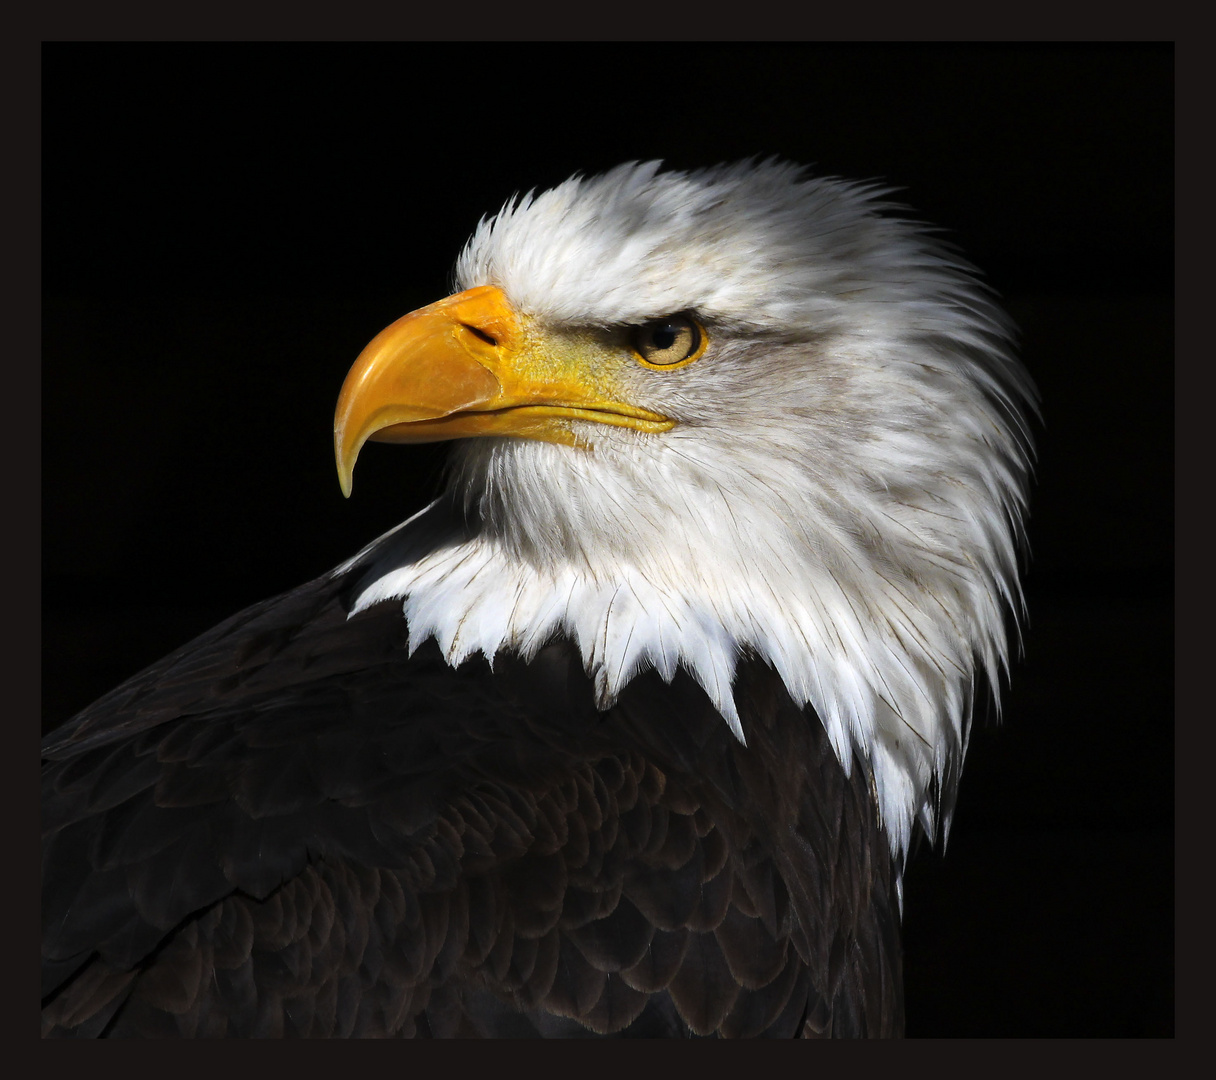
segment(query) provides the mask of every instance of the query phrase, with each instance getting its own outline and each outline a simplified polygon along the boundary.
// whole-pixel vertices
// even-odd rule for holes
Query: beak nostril
[[[496,346],[499,342],[493,336],[475,326],[465,323],[461,323],[462,326],[484,342],[492,346]]]

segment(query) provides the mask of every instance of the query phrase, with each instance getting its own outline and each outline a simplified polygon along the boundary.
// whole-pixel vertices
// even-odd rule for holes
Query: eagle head
[[[740,741],[748,732],[730,691],[737,659],[746,652],[767,660],[795,700],[815,710],[846,770],[857,761],[870,772],[892,848],[905,853],[916,819],[930,833],[948,822],[980,674],[995,691],[1010,648],[1006,622],[1021,609],[1017,561],[1033,450],[1027,422],[1036,391],[1012,352],[1012,326],[967,263],[886,200],[888,188],[811,176],[794,165],[765,160],[683,172],[635,162],[514,199],[478,225],[456,263],[457,294],[404,317],[373,340],[352,368],[339,399],[334,438],[344,491],[363,442],[456,440],[446,497],[394,532],[399,540],[445,505],[462,506],[469,529],[371,578],[354,610],[392,598],[402,601],[412,649],[432,635],[453,666],[474,652],[531,655],[557,633],[577,643],[604,709],[638,670],[650,667],[669,681],[681,665],[696,678]]]

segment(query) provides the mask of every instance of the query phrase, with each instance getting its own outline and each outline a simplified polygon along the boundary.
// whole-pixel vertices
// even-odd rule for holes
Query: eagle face
[[[681,665],[694,675],[740,740],[748,737],[730,691],[738,657],[756,654],[775,668],[794,700],[815,709],[846,771],[856,757],[870,773],[894,850],[905,851],[917,817],[932,835],[938,815],[947,823],[979,674],[994,687],[1008,652],[1006,616],[1021,605],[1016,566],[1032,450],[1026,422],[1035,389],[1011,352],[1011,326],[965,263],[881,201],[881,188],[825,178],[779,162],[745,163],[683,173],[637,163],[513,200],[479,225],[456,263],[457,294],[401,319],[369,344],[344,384],[334,428],[338,463],[345,491],[362,442],[457,440],[446,493],[464,508],[470,531],[374,578],[361,593],[355,612],[392,597],[402,602],[412,649],[434,636],[449,663],[506,649],[528,658],[557,633],[576,641],[604,709],[637,672],[652,667],[669,681]],[[434,506],[404,526],[405,534],[423,527]]]

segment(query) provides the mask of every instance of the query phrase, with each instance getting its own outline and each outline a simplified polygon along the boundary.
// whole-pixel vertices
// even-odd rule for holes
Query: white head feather
[[[1025,420],[1035,389],[1010,351],[1010,326],[966,264],[883,202],[877,186],[814,178],[782,162],[746,163],[688,173],[664,172],[653,162],[630,165],[511,201],[492,219],[483,219],[457,262],[457,286],[498,285],[517,310],[553,329],[628,325],[679,312],[694,312],[711,333],[712,354],[659,378],[639,365],[627,401],[676,419],[674,430],[657,435],[584,422],[585,450],[521,439],[473,439],[458,443],[451,483],[482,520],[477,535],[386,573],[362,592],[356,610],[390,597],[404,598],[412,649],[433,634],[452,665],[479,650],[491,659],[504,647],[528,656],[559,631],[578,643],[604,708],[643,665],[670,679],[681,663],[697,678],[740,740],[746,738],[730,689],[738,656],[748,650],[771,663],[794,698],[816,710],[846,771],[855,755],[869,768],[894,851],[905,854],[916,818],[932,836],[938,811],[947,825],[980,670],[995,691],[1008,654],[1006,617],[1021,607],[1016,561],[1032,451]]]

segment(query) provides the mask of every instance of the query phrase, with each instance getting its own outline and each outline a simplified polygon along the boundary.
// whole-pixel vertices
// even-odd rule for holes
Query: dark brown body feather
[[[351,582],[326,577],[241,613],[126,683],[46,739],[43,778],[43,1033],[52,1036],[689,1036],[895,1035],[902,1032],[901,963],[895,873],[863,766],[846,777],[817,719],[795,706],[769,667],[744,659],[734,686],[749,745],[739,745],[698,685],[682,671],[669,686],[651,671],[634,678],[611,711],[598,712],[576,648],[559,639],[528,664],[507,655],[448,668],[432,641],[408,658],[400,603],[383,603],[347,621]]]

